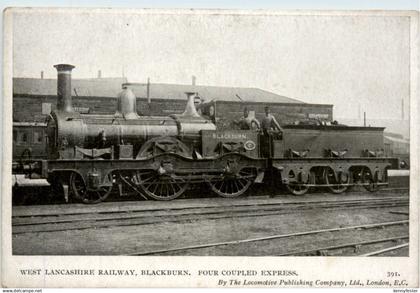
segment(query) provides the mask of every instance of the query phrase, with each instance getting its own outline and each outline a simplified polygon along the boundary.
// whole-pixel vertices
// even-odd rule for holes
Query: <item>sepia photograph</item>
[[[4,11],[5,29],[3,122],[2,231],[3,279],[13,286],[61,286],[74,279],[74,286],[105,287],[111,286],[218,287],[418,287],[418,179],[418,158],[415,154],[418,130],[409,125],[417,125],[418,13],[409,11],[291,12],[256,10],[11,8]]]

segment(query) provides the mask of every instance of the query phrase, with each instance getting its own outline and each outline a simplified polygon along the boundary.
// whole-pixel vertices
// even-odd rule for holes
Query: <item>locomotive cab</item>
[[[271,158],[275,156],[275,155],[284,143],[283,142],[283,132],[279,131],[270,131],[267,133],[260,133],[259,138],[261,151],[260,152],[261,157],[266,158]]]

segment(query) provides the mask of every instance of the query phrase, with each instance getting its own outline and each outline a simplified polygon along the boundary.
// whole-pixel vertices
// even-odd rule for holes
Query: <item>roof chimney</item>
[[[71,71],[75,66],[68,64],[58,64],[53,66],[57,69],[57,108],[59,111],[70,112],[74,112],[72,105],[71,84]]]
[[[99,78],[103,77],[101,75],[101,70],[98,70],[98,78]]]
[[[41,79],[44,79],[44,71],[41,71]]]
[[[150,105],[151,101],[150,90],[150,78],[147,79],[146,95],[148,104]]]
[[[192,85],[195,86],[196,84],[196,76],[193,75],[192,78]]]

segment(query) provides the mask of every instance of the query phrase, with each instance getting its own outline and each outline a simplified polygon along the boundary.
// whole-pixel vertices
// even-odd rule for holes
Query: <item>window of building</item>
[[[42,103],[42,114],[45,115],[49,115],[51,112],[51,103]]]
[[[43,141],[43,135],[42,131],[34,131],[33,142],[33,143],[37,144],[41,144]]]
[[[17,134],[17,143],[20,144],[26,144],[28,141],[28,136],[27,132],[23,131],[18,131]]]
[[[28,140],[28,134],[27,133],[23,133],[22,136],[22,142],[26,143]]]

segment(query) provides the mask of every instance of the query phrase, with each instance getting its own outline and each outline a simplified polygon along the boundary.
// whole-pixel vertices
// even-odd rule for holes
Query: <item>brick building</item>
[[[116,109],[116,98],[124,83],[133,90],[137,98],[137,109],[139,114],[150,115],[166,115],[184,112],[186,101],[185,92],[197,92],[200,98],[197,102],[203,104],[216,102],[218,106],[218,115],[231,119],[239,118],[242,114],[243,109],[246,105],[257,118],[263,115],[264,106],[268,105],[281,123],[288,123],[304,119],[317,118],[332,120],[332,105],[316,104],[309,104],[290,98],[256,88],[218,87],[214,86],[183,85],[173,84],[147,84],[133,83],[127,84],[126,78],[96,78],[92,79],[72,79],[73,105],[77,111],[88,113],[113,113]],[[21,122],[44,122],[50,111],[55,109],[57,85],[55,79],[13,78],[13,120]]]
[[[21,122],[44,122],[50,111],[56,109],[57,97],[57,79],[13,78],[13,120]],[[98,113],[109,113],[115,111],[116,107],[116,96],[121,90],[121,84],[127,81],[123,78],[96,78],[92,79],[72,79],[73,106],[78,110],[83,112]]]

